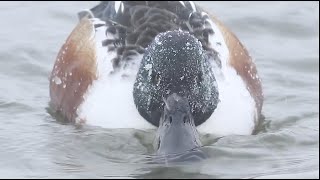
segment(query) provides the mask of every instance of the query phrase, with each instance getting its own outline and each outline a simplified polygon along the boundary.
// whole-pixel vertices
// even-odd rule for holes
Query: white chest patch
[[[248,135],[252,133],[255,124],[254,123],[255,119],[254,119],[256,111],[255,104],[253,99],[249,93],[243,80],[229,64],[228,62],[229,58],[229,51],[227,47],[222,34],[218,27],[211,21],[209,21],[215,33],[209,37],[210,44],[219,54],[221,61],[221,69],[218,68],[214,61],[212,61],[212,66],[218,86],[219,90],[219,96],[220,102],[215,110],[209,119],[198,127],[199,133],[208,133],[215,134],[221,136],[234,134],[243,135]]]
[[[108,128],[124,128],[147,129],[154,128],[153,126],[141,117],[136,108],[134,104],[132,92],[134,79],[123,79],[119,76],[114,77],[110,76],[103,76],[94,82],[92,86],[87,93],[84,103],[80,106],[80,113],[79,117],[86,120],[86,124]]]
[[[151,124],[142,118],[136,108],[133,99],[133,85],[140,61],[138,60],[143,57],[138,57],[134,64],[124,71],[118,74],[110,75],[113,69],[111,60],[116,56],[116,52],[108,52],[106,48],[102,46],[101,41],[107,38],[113,38],[105,36],[106,26],[96,29],[95,40],[96,38],[97,64],[98,71],[97,74],[98,78],[92,84],[88,89],[84,97],[84,101],[78,108],[77,114],[79,119],[84,119],[88,125],[98,126],[106,128],[127,128],[146,129],[155,128]],[[121,76],[124,74],[128,75],[125,77]]]

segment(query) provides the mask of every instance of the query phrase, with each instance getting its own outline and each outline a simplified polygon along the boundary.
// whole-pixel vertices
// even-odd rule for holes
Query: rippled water
[[[48,77],[59,49],[77,22],[76,14],[80,9],[92,7],[97,2],[0,2],[0,15],[2,19],[0,25],[0,178],[85,178],[114,177],[147,178],[202,178],[305,177],[319,177],[319,31],[319,2],[201,2],[200,4],[210,10],[232,30],[247,47],[255,59],[263,84],[265,99],[263,111],[266,121],[257,135],[247,136],[230,136],[224,137],[215,142],[208,139],[203,149],[212,157],[199,163],[168,167],[146,163],[152,152],[152,139],[154,132],[139,131],[130,129],[114,130],[85,126],[80,128],[70,124],[58,123],[47,111],[49,98]]]

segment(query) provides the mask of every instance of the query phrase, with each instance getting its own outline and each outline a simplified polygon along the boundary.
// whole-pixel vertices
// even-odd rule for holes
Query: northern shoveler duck
[[[50,104],[53,109],[61,114],[71,122],[84,123],[110,128],[133,128],[140,129],[157,128],[158,154],[178,153],[201,145],[197,132],[224,135],[234,134],[248,135],[253,132],[261,114],[263,99],[261,83],[256,67],[246,48],[230,30],[214,17],[193,2],[189,1],[105,1],[92,8],[78,13],[79,21],[61,48],[54,65],[50,79]]]

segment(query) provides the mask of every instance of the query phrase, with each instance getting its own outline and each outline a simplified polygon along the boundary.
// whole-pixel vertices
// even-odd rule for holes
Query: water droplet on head
[[[53,82],[55,82],[55,84],[60,85],[62,82],[60,78],[56,76],[53,78]]]
[[[152,69],[152,64],[147,64],[146,66],[145,64],[145,69],[148,70]]]

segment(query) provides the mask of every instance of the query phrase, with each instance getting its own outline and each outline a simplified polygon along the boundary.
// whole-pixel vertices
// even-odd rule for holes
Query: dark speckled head
[[[187,32],[177,31],[171,31],[157,35],[153,42],[149,45],[143,57],[134,85],[133,95],[136,106],[139,112],[144,118],[155,126],[159,126],[159,122],[164,110],[164,100],[170,95],[175,93],[182,97],[187,98],[195,125],[199,125],[209,118],[217,106],[218,100],[218,88],[209,62],[200,42],[192,35]]]

